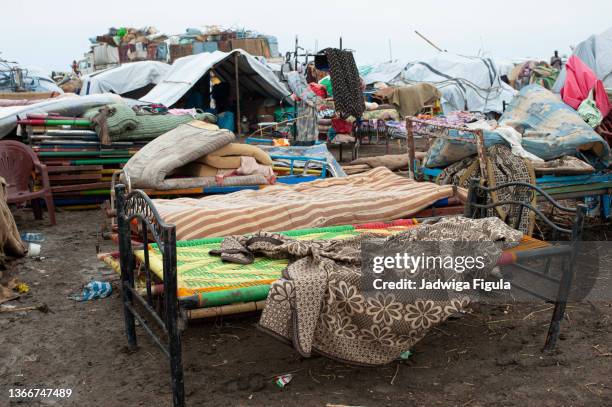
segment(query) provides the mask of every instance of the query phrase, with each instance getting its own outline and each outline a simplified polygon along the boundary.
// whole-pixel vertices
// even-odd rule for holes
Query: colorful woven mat
[[[208,255],[210,250],[219,248],[223,238],[206,238],[194,240],[177,242],[177,259],[178,293],[179,297],[185,297],[207,292],[236,289],[258,285],[267,285],[280,278],[282,270],[286,267],[289,262],[285,259],[280,260],[257,257],[254,263],[247,265],[222,262],[220,257]],[[417,224],[410,219],[403,222],[388,224],[386,228],[381,224],[376,224],[355,226],[351,225],[297,230],[282,233],[287,236],[300,240],[313,240],[346,239],[362,233],[372,233],[382,236],[386,236],[404,231]],[[155,245],[151,245],[149,260],[151,271],[163,280],[163,266],[161,253]],[[136,256],[140,262],[144,262],[144,251],[135,251]]]

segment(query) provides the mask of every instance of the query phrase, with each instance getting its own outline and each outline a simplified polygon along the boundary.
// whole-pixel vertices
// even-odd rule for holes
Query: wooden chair
[[[0,141],[0,176],[4,177],[7,183],[8,204],[30,201],[35,215],[35,219],[42,219],[42,209],[38,199],[44,199],[49,215],[50,221],[52,225],[56,225],[55,210],[47,169],[45,165],[41,163],[35,153],[29,147],[18,141]],[[42,180],[42,188],[33,192],[31,186],[31,182],[34,171],[39,174]]]

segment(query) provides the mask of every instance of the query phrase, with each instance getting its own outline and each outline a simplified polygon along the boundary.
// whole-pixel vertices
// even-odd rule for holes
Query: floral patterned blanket
[[[216,254],[221,255],[224,260],[242,263],[252,261],[254,254],[262,254],[271,258],[288,258],[292,260],[283,273],[283,277],[272,284],[259,324],[263,331],[290,342],[301,355],[308,357],[314,352],[345,362],[367,365],[377,365],[392,362],[426,335],[429,330],[469,304],[471,298],[464,293],[438,295],[436,291],[428,296],[417,296],[409,290],[395,291],[365,291],[362,276],[362,244],[373,239],[401,250],[422,242],[440,242],[440,247],[446,242],[483,242],[477,246],[486,260],[483,274],[487,274],[495,265],[504,248],[518,244],[524,234],[509,227],[497,218],[474,219],[458,218],[446,218],[434,224],[426,224],[384,239],[366,234],[343,240],[297,241],[282,235],[262,232],[251,237],[233,236],[225,239]],[[438,280],[440,274],[424,270],[409,278]],[[474,276],[464,273],[456,277],[470,279]]]

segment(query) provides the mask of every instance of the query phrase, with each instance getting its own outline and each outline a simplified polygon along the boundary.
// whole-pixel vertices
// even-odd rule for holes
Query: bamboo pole
[[[239,62],[240,56],[239,52],[234,53],[235,71],[235,82],[236,104],[236,133],[239,139],[241,135],[241,115],[240,102],[239,79]]]

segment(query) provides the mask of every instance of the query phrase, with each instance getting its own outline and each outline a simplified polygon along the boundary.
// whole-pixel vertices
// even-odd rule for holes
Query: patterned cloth
[[[299,99],[296,103],[297,108],[296,133],[296,141],[315,141],[318,137],[317,106],[318,97],[311,89],[302,75],[295,71],[292,71],[287,74],[287,80],[289,88]]]
[[[243,256],[238,261],[245,261],[256,253],[262,254],[269,258],[287,258],[293,260],[283,272],[283,277],[272,284],[266,304],[259,323],[262,330],[290,341],[300,354],[307,357],[314,352],[346,362],[368,365],[388,364],[424,337],[428,330],[462,309],[471,301],[465,293],[428,296],[413,290],[403,290],[392,293],[378,292],[374,294],[362,291],[361,244],[374,236],[367,234],[344,240],[319,241],[298,241],[279,234],[262,232],[250,238],[235,236],[231,238],[227,260],[233,255]],[[479,247],[482,252],[473,254],[484,256],[486,265],[482,272],[484,277],[496,263],[502,252],[502,247],[517,246],[523,234],[510,228],[497,218],[478,219],[448,218],[437,223],[413,228],[385,239],[383,243],[407,250],[418,241],[485,242]],[[437,270],[424,270],[407,278],[437,280],[440,275]],[[476,277],[470,273],[458,273],[455,278],[465,280]]]
[[[361,81],[357,67],[351,52],[342,50],[329,48],[324,51],[326,55],[329,63],[331,80],[336,111],[345,117],[352,116],[359,119],[365,110],[365,104],[361,87]]]
[[[509,182],[520,181],[535,185],[535,174],[531,163],[527,160],[512,154],[511,149],[503,145],[496,145],[487,149],[488,164],[486,178],[487,186],[491,187],[500,184]],[[478,158],[473,156],[450,165],[444,169],[438,178],[438,183],[442,185],[454,185],[469,188],[470,179],[482,177]],[[512,200],[523,202],[529,202],[535,206],[535,196],[532,197],[527,188],[516,186],[501,189],[490,195],[488,203],[501,201]],[[498,216],[513,226],[521,210],[517,205],[504,205],[488,211],[488,216]],[[519,230],[530,236],[534,225],[534,213],[527,208],[523,208],[520,221]]]
[[[76,301],[88,301],[96,299],[100,299],[108,297],[112,292],[112,287],[110,283],[106,282],[95,281],[91,281],[86,285],[81,293],[72,295],[70,298]]]

